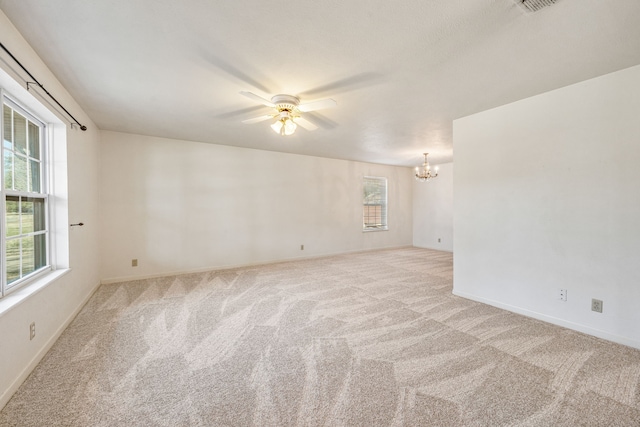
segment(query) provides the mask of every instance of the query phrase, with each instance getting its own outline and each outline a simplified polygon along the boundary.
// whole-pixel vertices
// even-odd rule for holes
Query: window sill
[[[371,232],[388,231],[388,227],[384,228],[373,228],[363,229],[362,231],[365,233]]]
[[[35,279],[21,288],[12,292],[0,299],[0,317],[22,303],[24,301],[64,275],[68,273],[71,269],[58,269],[43,275]]]

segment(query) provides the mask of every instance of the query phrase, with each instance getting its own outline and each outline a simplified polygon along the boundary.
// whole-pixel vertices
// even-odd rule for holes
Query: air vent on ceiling
[[[535,12],[545,7],[551,6],[551,5],[555,4],[557,0],[512,0],[521,7],[528,12]]]

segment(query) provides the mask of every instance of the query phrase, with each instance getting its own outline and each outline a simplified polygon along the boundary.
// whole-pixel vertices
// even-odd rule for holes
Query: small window
[[[364,197],[363,198],[363,230],[367,231],[388,230],[387,219],[387,179],[383,177],[364,177],[363,188]]]
[[[2,159],[2,188],[4,207],[2,211],[3,244],[2,253],[3,275],[0,287],[0,296],[22,283],[28,278],[48,267],[48,240],[47,195],[44,189],[43,153],[44,125],[17,105],[4,99],[2,104],[3,112],[2,130],[3,140]]]

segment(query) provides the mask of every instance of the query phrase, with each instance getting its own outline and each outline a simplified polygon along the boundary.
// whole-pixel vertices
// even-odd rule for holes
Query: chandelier
[[[435,174],[432,173],[430,166],[428,162],[427,157],[428,153],[424,153],[424,162],[421,169],[420,167],[415,167],[415,176],[417,181],[424,182],[437,177],[438,175],[438,169],[439,168],[435,167]]]

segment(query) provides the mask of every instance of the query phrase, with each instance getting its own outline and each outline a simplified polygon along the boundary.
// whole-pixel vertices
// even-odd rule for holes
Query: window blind
[[[363,186],[363,230],[387,230],[387,179],[383,177],[368,177],[364,177]]]

